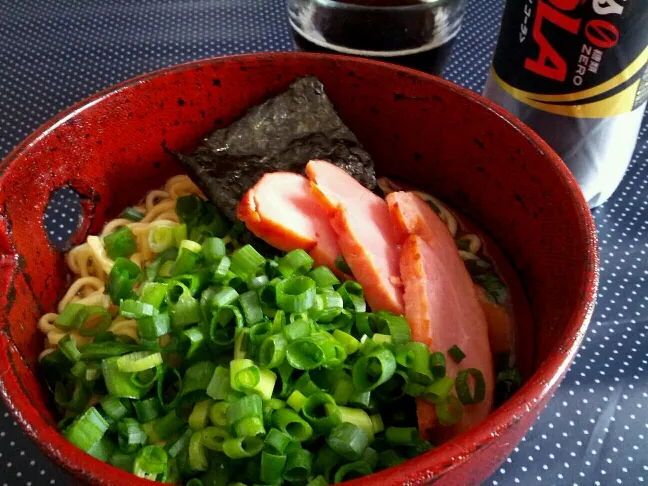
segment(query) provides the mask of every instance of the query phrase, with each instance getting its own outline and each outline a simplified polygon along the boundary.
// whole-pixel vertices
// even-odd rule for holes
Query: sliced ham
[[[413,339],[427,344],[432,350],[445,352],[456,344],[467,356],[458,364],[448,357],[447,370],[449,375],[456,376],[458,371],[469,368],[476,368],[482,371],[486,382],[486,398],[481,403],[465,407],[463,419],[453,427],[435,427],[434,408],[419,400],[417,405],[420,429],[424,436],[438,442],[446,440],[466,430],[484,420],[492,410],[495,379],[487,323],[472,281],[458,252],[455,243],[446,226],[429,206],[415,194],[403,192],[388,194],[387,200],[399,240],[403,243],[400,259],[401,277],[404,283],[405,314],[411,326]]]
[[[335,261],[341,254],[336,235],[329,221],[329,216],[312,193],[309,180],[298,174],[286,172],[266,173],[250,190],[249,188],[237,208],[237,216],[253,234],[279,249],[286,251],[302,249],[308,252],[313,258],[316,265],[323,265],[328,267],[340,276],[345,276],[335,265]]]
[[[312,189],[324,209],[329,213],[331,224],[337,234],[338,242],[345,260],[351,269],[356,280],[363,286],[367,302],[373,311],[386,310],[398,314],[403,314],[402,285],[400,281],[399,258],[399,247],[386,202],[363,186],[345,171],[332,164],[322,161],[310,161],[306,168],[306,173],[312,184]]]

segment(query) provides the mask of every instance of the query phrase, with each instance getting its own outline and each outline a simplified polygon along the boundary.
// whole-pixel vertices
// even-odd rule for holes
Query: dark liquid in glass
[[[454,38],[441,46],[417,53],[383,57],[363,55],[362,57],[366,57],[385,62],[396,64],[415,69],[436,75],[440,75],[448,64],[451,56]],[[347,54],[332,49],[321,46],[309,41],[293,28],[291,28],[296,48],[301,51],[321,53],[338,54]]]
[[[448,0],[435,3],[424,3],[414,0],[289,0],[289,11],[292,33],[296,47],[301,51],[354,55],[394,63],[438,75],[443,71],[450,58],[455,37],[458,31],[464,8],[464,0]]]

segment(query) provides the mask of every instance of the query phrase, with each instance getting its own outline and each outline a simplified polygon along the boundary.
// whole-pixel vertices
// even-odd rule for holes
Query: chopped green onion
[[[156,315],[158,311],[153,305],[149,304],[139,301],[131,299],[126,299],[121,302],[119,311],[121,315],[128,318],[132,318],[137,319]]]
[[[234,425],[234,430],[237,437],[243,437],[265,435],[266,432],[264,426],[263,419],[259,417],[247,417],[237,421]]]
[[[308,311],[313,305],[315,301],[316,291],[316,286],[315,281],[307,277],[301,276],[294,276],[281,281],[276,286],[276,298],[278,307],[286,312],[294,312],[298,313]]]
[[[116,259],[108,278],[108,282],[106,286],[106,291],[109,295],[113,303],[118,304],[124,299],[130,299],[133,295],[133,286],[141,271],[138,265],[123,256]]]
[[[141,212],[136,209],[132,207],[129,207],[125,208],[120,217],[124,219],[127,219],[132,221],[137,222],[142,220],[144,216]]]
[[[453,395],[449,395],[445,400],[435,404],[435,410],[440,424],[446,426],[454,425],[460,421],[463,415],[463,405],[457,397]]]
[[[336,289],[337,291],[343,299],[345,308],[360,313],[366,312],[366,303],[364,297],[363,287],[357,282],[353,281],[346,281]]]
[[[296,390],[287,398],[286,402],[291,408],[297,412],[300,412],[307,400],[307,397],[297,390]]]
[[[229,407],[229,402],[222,401],[213,404],[210,409],[209,413],[209,417],[211,422],[214,426],[223,427],[227,425],[227,411]]]
[[[331,335],[343,346],[345,350],[348,355],[353,354],[358,350],[360,344],[358,340],[351,335],[336,328]]]
[[[86,361],[97,361],[112,357],[116,357],[137,349],[137,346],[128,343],[118,342],[112,342],[108,341],[104,342],[97,342],[95,337],[95,341],[82,346],[78,349],[81,353],[81,360]]]
[[[118,422],[117,426],[118,440],[118,444],[121,451],[125,453],[134,453],[142,446],[146,445],[148,438],[146,434],[142,429],[138,421],[131,418],[124,418]]]
[[[375,343],[379,345],[381,344],[392,343],[392,337],[389,335],[377,333],[375,333],[372,338],[372,339]]]
[[[459,400],[465,405],[475,404],[484,401],[486,385],[483,374],[480,370],[473,368],[469,368],[458,372],[455,381],[455,386]],[[471,391],[469,381],[469,377],[472,377],[474,381],[474,391],[472,394]]]
[[[92,456],[104,462],[106,462],[114,452],[115,448],[116,448],[114,442],[106,436],[105,436],[93,445],[87,453]]]
[[[216,400],[225,400],[231,391],[230,378],[230,374],[229,370],[221,366],[217,366],[214,371],[213,375],[207,387],[206,392],[208,396]]]
[[[167,454],[161,447],[153,445],[142,447],[135,457],[133,465],[133,474],[140,477],[154,481],[166,473],[167,470],[168,458]]]
[[[407,353],[405,366],[408,368],[408,375],[411,381],[426,386],[434,382],[430,361],[430,354],[429,349],[424,343],[412,342],[407,344],[401,349]]]
[[[55,392],[54,394],[55,402],[61,407],[72,412],[79,413],[84,410],[90,397],[90,389],[81,379],[77,379],[65,384],[62,382],[57,382],[55,386]]]
[[[230,437],[226,430],[220,427],[210,426],[202,429],[202,435],[203,445],[207,448],[214,451],[222,451],[224,441]]]
[[[265,443],[270,446],[277,450],[279,453],[283,453],[286,448],[292,441],[292,437],[289,435],[275,428],[271,428],[265,438]]]
[[[445,356],[443,353],[436,351],[438,352],[433,352],[430,356],[430,366],[432,374],[435,379],[440,379],[446,376],[446,363]]]
[[[272,422],[278,429],[291,437],[293,441],[302,442],[310,438],[313,433],[311,426],[305,421],[295,412],[286,408],[283,409],[275,410],[272,415]]]
[[[341,254],[340,256],[336,258],[335,263],[336,268],[337,268],[341,271],[349,275],[353,274],[350,268]]]
[[[206,339],[204,334],[199,327],[191,327],[181,332],[189,341],[189,346],[186,352],[185,358],[188,360],[192,360],[201,350],[205,348]]]
[[[303,320],[297,320],[285,326],[283,331],[285,336],[289,342],[300,338],[304,338],[310,335],[312,331],[309,321]]]
[[[174,240],[174,245],[179,248],[181,242],[187,239],[187,225],[183,223],[183,224],[176,225],[172,228]]]
[[[316,474],[320,474],[326,477],[331,477],[332,470],[344,459],[335,452],[326,444],[324,444],[317,453],[313,466],[313,472]]]
[[[457,345],[453,345],[448,351],[448,355],[457,363],[459,363],[464,359],[466,355],[465,354]]]
[[[211,405],[211,400],[207,399],[196,403],[188,419],[189,427],[193,430],[200,430],[206,427],[209,419],[209,413]]]
[[[175,244],[175,237],[174,224],[161,224],[152,227],[148,234],[148,244],[151,251],[155,253],[160,253],[174,246]]]
[[[398,465],[404,462],[405,458],[401,457],[394,449],[389,449],[380,453],[379,454],[379,465],[381,469],[384,469]]]
[[[107,462],[113,466],[123,470],[130,473],[132,470],[134,459],[134,454],[125,454],[118,451],[114,451],[108,458]]]
[[[375,414],[370,416],[370,418],[372,425],[372,431],[375,435],[385,430],[384,423],[380,414]]]
[[[162,407],[166,410],[170,410],[174,408],[182,397],[181,392],[183,385],[181,376],[177,369],[172,367],[167,367],[163,370],[162,375],[157,382],[157,395]],[[168,384],[167,377],[171,377],[172,381]]]
[[[168,284],[164,283],[154,282],[147,282],[141,287],[140,297],[139,301],[149,304],[153,305],[157,309],[159,309],[165,299],[166,293],[168,288]]]
[[[186,426],[186,421],[179,417],[178,416],[175,410],[172,410],[163,417],[151,423],[155,424],[154,431],[161,439],[166,439],[172,436],[182,428]]]
[[[370,391],[389,380],[396,371],[396,361],[392,352],[384,348],[380,348],[358,359],[353,367],[353,381],[358,391]]]
[[[190,366],[186,371],[183,378],[181,395],[185,396],[196,393],[206,393],[206,389],[210,382],[215,370],[215,365],[209,361],[201,361]]]
[[[287,481],[297,482],[306,480],[311,472],[313,457],[312,453],[307,450],[299,448],[288,453],[283,476]]]
[[[210,268],[212,273],[212,281],[216,283],[221,283],[225,281],[227,277],[231,265],[231,261],[228,256],[223,256],[218,260],[212,263]]]
[[[263,448],[264,443],[263,440],[255,436],[249,436],[247,437],[226,439],[223,443],[223,451],[225,455],[232,459],[239,459],[251,457],[257,455]]]
[[[308,276],[315,281],[318,288],[325,288],[340,284],[340,281],[335,275],[328,267],[324,266],[320,266],[315,268],[309,272]]]
[[[357,408],[339,407],[340,416],[341,422],[347,422],[359,426],[367,435],[370,440],[373,440],[374,434],[374,426],[371,418],[366,411]]]
[[[368,408],[371,396],[371,391],[361,392],[356,391],[349,399],[349,404],[354,405],[361,406],[359,407]]]
[[[260,478],[263,484],[275,484],[279,482],[282,476],[287,460],[287,456],[280,454],[274,454],[264,450],[261,455],[261,463]]]
[[[81,354],[76,346],[76,341],[72,338],[70,334],[65,334],[63,338],[60,339],[58,344],[59,348],[64,355],[68,359],[72,362],[77,362],[81,358]]]
[[[242,278],[247,279],[250,275],[254,275],[259,268],[266,262],[265,258],[260,254],[250,245],[245,245],[234,252],[231,258],[231,271]]]
[[[348,374],[344,373],[339,377],[338,377],[333,385],[332,395],[334,399],[338,405],[347,405],[351,397],[355,391],[352,378]]]
[[[437,380],[424,389],[426,390],[421,394],[426,400],[432,403],[437,403],[445,400],[448,396],[450,392],[455,385],[455,380],[449,376],[445,376]]]
[[[138,399],[145,395],[153,385],[153,383],[143,387],[134,383],[132,379],[133,374],[128,372],[120,371],[118,362],[120,357],[113,357],[102,360],[102,373],[108,393],[113,396],[123,398],[129,398]]]
[[[221,238],[215,237],[209,237],[203,242],[202,247],[202,252],[206,262],[209,264],[218,263],[226,254],[226,247],[225,243]]]
[[[197,195],[192,194],[180,197],[176,200],[175,211],[179,218],[183,223],[192,224],[198,221],[201,217],[204,210],[204,203]]]
[[[258,359],[261,367],[270,369],[278,367],[284,360],[288,343],[285,337],[281,334],[275,334],[264,339],[260,346]]]
[[[188,455],[190,469],[194,471],[207,471],[209,467],[206,448],[204,446],[202,431],[197,431],[190,437]]]
[[[271,337],[274,333],[274,327],[272,322],[268,320],[263,320],[263,321],[253,325],[250,329],[249,333],[250,335],[250,340],[253,345],[260,345],[266,338]]]
[[[109,312],[100,306],[84,306],[84,308],[80,310],[76,316],[77,320],[77,327],[81,335],[88,336],[94,336],[100,333],[107,331],[112,323],[112,318]]]
[[[119,357],[117,360],[117,366],[120,372],[137,372],[146,370],[155,367],[163,362],[161,353],[153,353],[145,351],[138,351]]]
[[[144,400],[134,401],[133,404],[138,420],[142,423],[148,422],[157,418],[162,414],[162,408],[158,398],[156,397],[152,397]],[[117,402],[121,405],[121,403],[117,398]],[[103,401],[101,405],[105,408]],[[125,407],[122,406],[126,412]],[[125,412],[123,416],[127,414]]]
[[[361,477],[372,473],[373,469],[370,464],[365,461],[358,461],[354,462],[348,463],[339,468],[334,477],[334,482],[339,483],[347,480]]]
[[[277,269],[283,277],[288,278],[296,274],[304,274],[310,271],[313,265],[313,258],[302,249],[297,249],[292,251],[291,251],[279,260],[279,265]]]
[[[326,433],[342,422],[342,415],[340,410],[332,396],[326,393],[318,392],[309,396],[302,406],[301,412],[304,417],[311,425],[316,432],[321,433]]]
[[[130,411],[129,408],[130,405],[128,400],[108,395],[103,397],[100,401],[101,406],[104,411],[106,416],[114,420],[118,420],[128,415]],[[143,402],[137,402],[140,403],[145,403]]]
[[[179,247],[179,252],[174,264],[173,263],[172,275],[176,276],[191,273],[196,267],[201,257],[201,245],[190,240],[182,240]]]
[[[261,289],[266,286],[269,282],[269,278],[265,275],[260,275],[258,276],[250,277],[247,284],[249,289],[252,290],[257,291]]]
[[[328,482],[323,476],[319,475],[309,482],[306,486],[327,486]]]
[[[169,332],[171,323],[169,314],[165,312],[154,316],[145,317],[137,320],[138,332],[139,336],[143,339],[152,340],[157,338]]]
[[[250,347],[249,338],[249,329],[245,328],[241,329],[238,329],[235,336],[234,345],[234,349],[233,356],[235,360],[240,359],[244,359]],[[242,316],[241,319],[242,322]]]
[[[417,427],[388,427],[385,431],[385,439],[391,444],[397,446],[410,446],[414,445],[416,441],[420,439],[419,433]]]
[[[356,460],[362,455],[369,442],[369,436],[362,428],[355,424],[347,422],[343,422],[333,429],[326,439],[327,444],[338,454],[343,457],[350,460]]]
[[[78,417],[66,428],[62,432],[68,441],[85,452],[89,451],[94,444],[103,438],[104,434],[108,430],[109,425],[99,412],[93,407],[89,407],[83,414]]]
[[[69,303],[57,317],[54,322],[59,327],[64,329],[71,328],[78,328],[78,314],[84,310],[86,306],[82,304],[74,303]]]
[[[111,259],[114,260],[119,257],[130,257],[133,253],[137,252],[137,243],[134,235],[130,228],[124,226],[103,237],[103,241],[106,251],[107,256]]]
[[[226,415],[228,424],[232,426],[244,418],[253,417],[262,417],[263,409],[262,401],[260,397],[256,395],[248,395],[230,403],[229,407],[227,409]]]
[[[286,353],[286,358],[290,365],[299,370],[309,370],[317,368],[324,365],[329,364],[337,359],[337,353],[336,346],[339,344],[333,339],[329,333],[324,332],[320,332],[305,338],[296,339],[288,345]]]
[[[247,323],[250,326],[263,320],[263,313],[260,300],[256,291],[249,291],[239,296],[239,301]]]

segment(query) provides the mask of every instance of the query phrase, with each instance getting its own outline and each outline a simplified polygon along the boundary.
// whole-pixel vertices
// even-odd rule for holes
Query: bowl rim
[[[573,309],[562,337],[551,352],[531,376],[513,396],[498,408],[483,422],[452,440],[403,464],[348,483],[354,485],[363,483],[367,479],[394,484],[408,482],[423,482],[438,476],[464,463],[477,450],[487,447],[502,433],[519,422],[523,416],[533,413],[562,379],[580,347],[591,318],[596,300],[599,278],[599,258],[597,234],[592,214],[574,177],[559,156],[534,132],[521,121],[505,110],[475,92],[451,82],[423,72],[374,60],[340,55],[296,52],[265,52],[225,56],[195,60],[159,69],[133,77],[104,89],[75,103],[45,122],[14,148],[0,163],[0,174],[27,149],[41,140],[65,121],[118,92],[162,76],[228,62],[254,63],[260,61],[265,62],[293,58],[315,61],[340,61],[372,65],[440,85],[498,115],[541,152],[551,168],[564,180],[571,202],[579,216],[579,231],[587,248],[581,292],[582,297]],[[47,425],[39,415],[30,414],[31,420],[11,398],[27,398],[16,377],[13,368],[9,365],[7,374],[0,374],[0,393],[7,407],[23,430],[49,458],[66,470],[89,481],[98,479],[92,472],[109,466],[112,478],[106,478],[105,484],[122,484],[125,480],[144,486],[149,483],[87,455],[66,441],[58,431],[46,438],[39,435],[39,428]],[[4,332],[0,329],[0,342],[11,343]],[[437,468],[430,474],[429,460],[433,457]],[[11,359],[8,354],[0,353],[0,362]],[[83,461],[83,467],[76,461]]]

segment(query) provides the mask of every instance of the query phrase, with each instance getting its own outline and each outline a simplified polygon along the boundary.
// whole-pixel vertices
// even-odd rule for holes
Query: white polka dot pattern
[[[0,66],[0,157],[4,155],[34,129],[63,108],[96,91],[143,72],[194,59],[243,52],[292,50],[292,43],[287,26],[284,0],[123,0],[119,2],[27,1],[0,0]],[[594,212],[599,230],[602,264],[599,303],[585,342],[562,385],[538,422],[486,485],[576,485],[641,484],[648,481],[648,469],[645,448],[648,425],[648,317],[646,292],[648,235],[648,188],[648,124],[644,124],[637,153],[622,186],[608,203]],[[491,53],[497,37],[503,0],[469,1],[468,13],[445,77],[479,92],[487,76]],[[0,403],[0,486],[75,485],[63,472],[50,463],[22,433]],[[52,212],[74,202],[74,196],[66,191],[53,200],[45,224],[54,241],[74,230],[79,215],[70,211],[55,221]]]
[[[64,187],[54,191],[51,195],[43,216],[43,224],[51,244],[56,248],[60,250],[65,250],[69,248],[68,243],[72,238],[81,221],[81,211],[80,198],[77,192],[73,189],[69,187]]]

